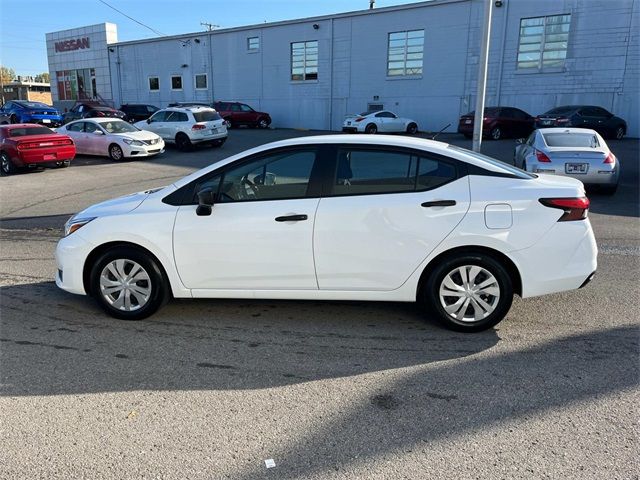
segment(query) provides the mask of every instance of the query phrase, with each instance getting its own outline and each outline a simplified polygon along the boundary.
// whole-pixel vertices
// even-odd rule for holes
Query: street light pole
[[[473,144],[472,150],[476,152],[481,152],[482,135],[485,99],[488,61],[493,0],[484,0],[484,22],[483,27],[482,42],[480,50],[477,85],[475,114],[474,119]]]

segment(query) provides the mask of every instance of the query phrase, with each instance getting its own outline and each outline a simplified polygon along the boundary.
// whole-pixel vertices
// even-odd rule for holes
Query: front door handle
[[[457,205],[455,200],[437,200],[435,201],[425,202],[420,205],[423,207],[440,207],[453,206]]]
[[[293,214],[295,215],[280,216],[275,218],[275,221],[279,222],[298,221],[303,221],[308,219],[308,216],[305,214]]]

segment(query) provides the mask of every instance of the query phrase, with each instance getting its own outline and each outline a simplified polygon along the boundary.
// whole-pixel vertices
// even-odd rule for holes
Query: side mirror
[[[204,188],[197,193],[199,203],[195,213],[199,216],[207,216],[211,215],[213,206],[215,202],[215,193],[212,188],[206,187],[208,188]]]
[[[520,138],[516,139],[516,144],[524,144],[526,140],[525,138]]]
[[[105,135],[103,134],[105,133],[100,130],[96,130],[92,133],[94,133],[94,135]]]
[[[146,121],[147,124],[150,124],[151,123],[151,119],[149,117]]]

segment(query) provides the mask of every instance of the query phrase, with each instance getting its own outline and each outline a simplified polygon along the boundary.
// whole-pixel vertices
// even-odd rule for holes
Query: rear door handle
[[[303,221],[308,219],[308,216],[305,214],[293,214],[295,215],[280,216],[275,218],[275,221],[279,222],[298,221]]]
[[[425,202],[420,205],[423,207],[440,207],[453,206],[457,205],[455,200],[437,200],[435,201]]]

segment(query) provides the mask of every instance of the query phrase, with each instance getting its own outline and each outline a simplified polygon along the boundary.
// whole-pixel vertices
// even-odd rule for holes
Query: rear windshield
[[[215,111],[203,111],[201,112],[194,112],[193,114],[196,121],[197,122],[204,122],[209,121],[220,120],[221,118],[219,114]]]
[[[9,137],[17,137],[33,135],[53,134],[54,132],[48,128],[39,126],[35,126],[33,127],[25,127],[15,128],[9,129]]]
[[[19,102],[19,104],[24,106],[28,108],[50,108],[52,107],[48,105],[40,102]]]
[[[543,136],[546,144],[550,147],[579,147],[596,148],[600,146],[596,135],[584,133],[544,133]]]
[[[448,148],[457,152],[462,153],[483,161],[501,169],[510,174],[519,178],[524,179],[536,178],[536,176],[522,170],[513,166],[479,153],[469,150],[452,145],[449,145]]]
[[[136,132],[140,130],[129,123],[123,121],[105,121],[101,122],[97,122],[103,129],[109,133],[123,133]]]
[[[575,110],[577,109],[574,107],[568,106],[564,106],[566,107],[558,107],[551,110],[542,115],[551,114],[549,115],[562,114],[566,114]]]
[[[499,108],[493,107],[488,107],[484,109],[484,116],[497,116],[499,112]],[[464,116],[474,116],[476,111],[472,111],[468,113]]]

